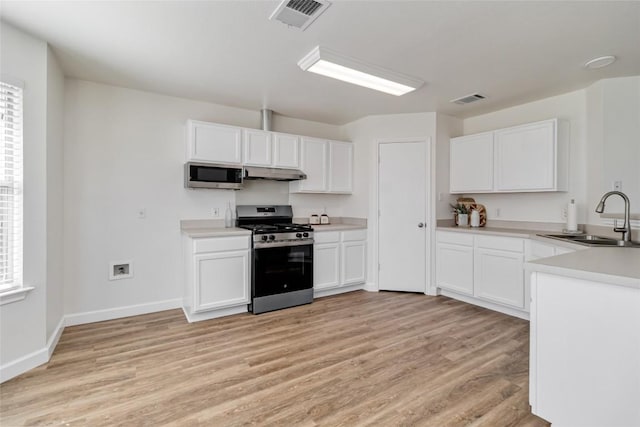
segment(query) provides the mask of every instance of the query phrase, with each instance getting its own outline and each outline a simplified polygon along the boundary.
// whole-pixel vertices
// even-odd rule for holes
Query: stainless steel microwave
[[[241,189],[243,186],[243,178],[244,172],[242,166],[190,162],[185,163],[185,187],[190,188],[230,189]]]

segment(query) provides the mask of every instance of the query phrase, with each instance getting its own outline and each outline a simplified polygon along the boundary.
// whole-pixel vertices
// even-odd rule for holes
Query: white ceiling
[[[640,2],[512,1],[508,2],[360,1],[337,1],[304,32],[267,19],[280,1],[139,1],[135,2],[59,1],[32,2],[2,0],[0,11],[2,19],[49,42],[68,76],[115,85],[256,110],[269,107],[279,114],[340,125],[367,115],[435,111],[467,117],[582,88],[599,79],[640,74]],[[426,84],[419,90],[399,98],[302,71],[296,62],[318,44],[342,53],[424,80]],[[610,67],[589,71],[580,66],[590,58],[614,54],[620,59]],[[465,106],[452,105],[449,100],[475,92],[485,94],[488,100]]]

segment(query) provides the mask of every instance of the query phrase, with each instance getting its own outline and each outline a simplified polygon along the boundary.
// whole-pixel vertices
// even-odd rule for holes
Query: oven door
[[[256,298],[313,288],[313,244],[306,242],[302,244],[292,246],[290,242],[285,245],[276,243],[255,248],[254,250],[252,276],[252,297]]]

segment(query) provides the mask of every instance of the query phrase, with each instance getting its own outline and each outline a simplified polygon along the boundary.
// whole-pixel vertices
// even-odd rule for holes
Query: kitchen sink
[[[550,234],[537,234],[540,236],[584,245],[589,246],[600,246],[623,247],[640,247],[640,243],[634,242],[624,242],[626,241],[612,238],[593,235],[586,235]]]

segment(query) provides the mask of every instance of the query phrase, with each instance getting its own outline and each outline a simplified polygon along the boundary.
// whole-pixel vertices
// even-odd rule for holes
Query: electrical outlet
[[[109,280],[117,280],[131,278],[133,277],[133,265],[132,261],[113,261],[109,263]]]
[[[495,217],[498,218],[499,218],[501,213],[501,209],[499,208],[495,208]]]
[[[146,209],[144,208],[139,208],[137,212],[137,218],[140,219],[145,219],[146,217]]]
[[[564,205],[561,209],[561,215],[562,219],[567,219],[568,214],[567,207],[564,207]]]
[[[216,207],[217,208],[212,208],[212,216],[215,217],[219,217],[220,215],[220,209]]]

